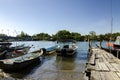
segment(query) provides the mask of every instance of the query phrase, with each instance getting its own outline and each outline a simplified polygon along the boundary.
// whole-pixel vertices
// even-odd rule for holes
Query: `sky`
[[[55,34],[60,30],[67,30],[71,32],[77,32],[83,35],[88,34],[89,34],[90,31],[95,31],[97,35],[98,34],[103,34],[112,32],[111,31],[111,0],[0,0],[0,33],[4,33],[11,36],[14,36],[18,34],[22,31],[30,35],[32,35],[44,32],[50,34],[50,35]],[[116,32],[120,32],[120,0],[112,0],[112,6],[113,26],[113,33]]]

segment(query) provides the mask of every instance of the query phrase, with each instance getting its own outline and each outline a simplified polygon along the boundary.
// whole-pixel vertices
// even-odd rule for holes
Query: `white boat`
[[[57,55],[66,56],[72,56],[76,54],[77,50],[77,48],[78,48],[76,44],[72,43],[73,44],[70,43],[66,43],[68,44],[62,44],[64,45],[60,46],[56,49]]]

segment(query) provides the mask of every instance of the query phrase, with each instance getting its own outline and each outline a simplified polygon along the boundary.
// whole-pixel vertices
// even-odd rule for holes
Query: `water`
[[[69,58],[65,57],[57,56],[56,54],[48,55],[50,56],[45,56],[45,58],[43,59],[41,59],[41,63],[29,66],[29,67],[25,69],[20,72],[14,73],[16,72],[12,72],[8,73],[12,78],[27,79],[36,80],[75,80],[73,79],[79,80],[83,80],[83,72],[85,68],[85,65],[87,60],[88,46],[88,42],[78,42],[76,43],[78,47],[76,56],[74,57],[67,57]],[[48,41],[32,41],[28,42],[29,41],[25,42],[13,42],[13,45],[23,44],[23,43],[28,46],[31,46],[31,48],[29,52],[42,48],[46,48],[56,44],[56,42]]]

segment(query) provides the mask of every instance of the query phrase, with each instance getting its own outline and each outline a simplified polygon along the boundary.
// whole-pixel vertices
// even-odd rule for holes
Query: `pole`
[[[112,37],[113,27],[113,20],[112,7],[112,0],[110,2],[110,13],[111,21],[110,19],[111,26],[110,24],[111,28],[110,39],[110,43],[112,41]],[[111,52],[111,47],[110,49],[110,54]]]
[[[111,1],[111,5],[110,3],[111,8],[110,12],[111,10],[110,14],[111,12],[111,35],[112,37],[113,27],[113,19],[112,8],[112,0]]]

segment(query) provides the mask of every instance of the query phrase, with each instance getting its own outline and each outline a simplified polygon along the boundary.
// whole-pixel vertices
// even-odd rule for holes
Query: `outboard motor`
[[[61,51],[61,54],[64,55],[66,54],[66,49],[64,47]]]
[[[46,49],[44,48],[42,48],[43,52],[44,55],[46,53]]]

